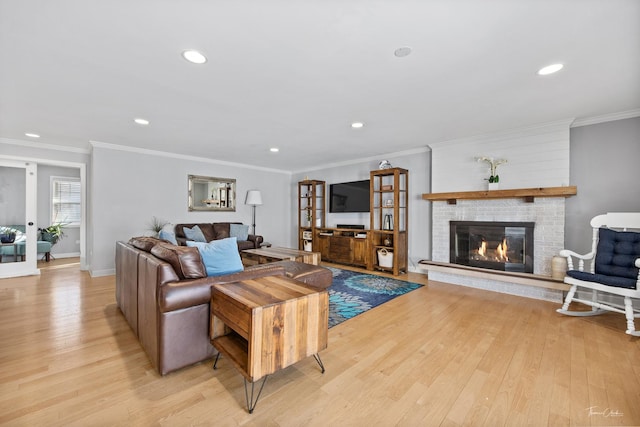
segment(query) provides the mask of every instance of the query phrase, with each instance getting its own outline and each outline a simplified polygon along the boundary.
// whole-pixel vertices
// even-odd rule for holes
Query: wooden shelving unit
[[[318,244],[314,238],[316,229],[325,227],[326,210],[325,187],[325,181],[313,180],[303,180],[298,183],[298,249],[319,252]],[[305,248],[305,242],[311,242],[311,245],[307,244]]]
[[[408,170],[400,168],[389,168],[391,169],[375,170],[370,172],[370,255],[373,268],[390,272],[394,275],[407,271],[408,257],[408,201],[409,183]]]
[[[529,188],[523,189],[510,189],[502,190],[480,191],[453,192],[433,193],[426,193],[422,194],[422,199],[430,201],[447,201],[448,204],[456,204],[458,200],[502,199],[507,198],[522,198],[526,202],[533,202],[535,197],[569,197],[577,194],[577,186],[565,186],[563,187]]]

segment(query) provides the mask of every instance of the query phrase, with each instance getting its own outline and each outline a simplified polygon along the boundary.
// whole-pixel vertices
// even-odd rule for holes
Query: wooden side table
[[[326,290],[320,291],[283,276],[271,276],[227,284],[213,285],[211,304],[211,343],[219,352],[214,363],[215,370],[220,354],[226,356],[244,377],[245,395],[247,402],[248,412],[252,413],[260,396],[268,375],[287,367],[309,356],[314,356],[324,374],[324,368],[318,352],[326,348],[328,340],[328,294]],[[254,384],[263,377],[264,379],[257,394],[254,399]],[[251,382],[251,392],[249,397],[247,381]]]

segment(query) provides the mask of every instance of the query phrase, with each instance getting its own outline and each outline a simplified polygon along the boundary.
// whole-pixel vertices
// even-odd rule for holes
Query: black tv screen
[[[369,212],[370,200],[369,186],[370,182],[369,180],[330,184],[330,213],[353,212]]]

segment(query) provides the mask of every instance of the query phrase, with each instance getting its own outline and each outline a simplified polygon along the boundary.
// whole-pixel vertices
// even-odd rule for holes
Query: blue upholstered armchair
[[[3,244],[0,248],[0,262],[9,259],[12,261],[24,260],[26,245],[25,225],[9,225],[7,226],[0,226],[0,234],[6,234],[15,233],[15,240],[10,244]],[[37,241],[37,254],[44,254],[44,257],[47,262],[50,260],[50,254],[52,246],[51,242],[40,240]]]

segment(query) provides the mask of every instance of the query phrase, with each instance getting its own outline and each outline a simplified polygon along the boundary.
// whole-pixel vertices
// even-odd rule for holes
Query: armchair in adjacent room
[[[12,261],[24,260],[26,249],[26,244],[25,225],[9,225],[0,227],[0,233],[12,233],[16,235],[10,245],[3,245],[0,249],[0,261],[1,263],[4,257],[11,257]],[[50,261],[50,254],[52,246],[52,243],[44,240],[37,240],[37,254],[43,254],[46,261]]]

